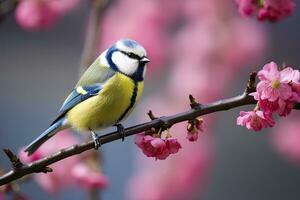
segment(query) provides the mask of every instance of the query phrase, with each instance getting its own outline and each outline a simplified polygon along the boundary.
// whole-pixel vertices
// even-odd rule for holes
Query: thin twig
[[[257,71],[256,73],[255,71],[251,73],[247,83],[247,86],[245,90],[245,93],[249,94],[256,91],[255,83],[256,81]]]
[[[80,63],[79,74],[81,75],[89,66],[94,60],[96,56],[95,54],[96,54],[99,43],[100,34],[99,30],[101,21],[104,11],[104,10],[108,4],[108,0],[91,0],[91,7],[87,30],[87,32],[83,49],[83,51]]]
[[[194,99],[193,95],[190,94],[189,97],[190,103],[190,107],[193,108],[194,108],[200,105],[197,101],[196,103],[195,97]]]
[[[153,120],[157,119],[157,116],[156,118],[151,110],[149,110],[147,114],[151,120]]]
[[[3,149],[4,152],[9,159],[13,168],[13,169],[17,169],[23,166],[23,164],[17,156],[9,149]]]

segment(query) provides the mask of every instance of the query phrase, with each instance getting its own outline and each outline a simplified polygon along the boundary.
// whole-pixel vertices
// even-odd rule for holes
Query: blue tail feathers
[[[32,154],[45,142],[53,136],[58,132],[63,129],[64,129],[63,122],[64,122],[64,118],[61,119],[53,124],[46,130],[37,138],[26,147],[24,151],[28,153],[28,156]]]

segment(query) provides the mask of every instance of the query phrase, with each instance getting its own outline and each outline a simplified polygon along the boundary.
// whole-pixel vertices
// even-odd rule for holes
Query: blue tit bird
[[[135,41],[130,39],[123,39],[118,41],[111,47],[104,51],[91,65],[85,72],[64,102],[56,118],[49,127],[37,138],[26,147],[25,151],[30,155],[34,152],[45,142],[61,130],[68,128],[73,128],[83,133],[91,132],[95,145],[96,150],[101,145],[98,140],[98,136],[94,131],[115,125],[118,129],[120,134],[124,133],[124,129],[120,122],[128,117],[135,107],[141,98],[146,70],[146,65],[149,61],[146,51],[142,46]]]

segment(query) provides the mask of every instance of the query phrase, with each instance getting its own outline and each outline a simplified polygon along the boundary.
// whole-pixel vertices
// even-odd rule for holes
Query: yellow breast
[[[131,113],[135,106],[138,101],[140,100],[143,88],[143,82],[136,83],[130,78],[118,72],[104,84],[103,88],[98,95],[90,98],[77,105],[73,108],[67,113],[67,118],[72,127],[76,128],[80,131],[86,131],[90,129],[94,130],[98,130],[113,125],[119,121],[124,119]]]

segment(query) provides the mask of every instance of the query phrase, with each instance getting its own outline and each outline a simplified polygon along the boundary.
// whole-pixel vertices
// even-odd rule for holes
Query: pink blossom
[[[80,163],[73,167],[71,174],[72,173],[76,181],[81,185],[88,188],[95,188],[102,189],[108,187],[109,183],[108,179],[101,173],[96,172],[91,169],[85,164]]]
[[[251,93],[254,99],[258,100],[260,107],[264,112],[277,113],[281,116],[287,116],[291,111],[296,102],[300,102],[300,92],[299,94],[300,84],[299,82],[300,78],[300,72],[289,67],[285,68],[281,71],[278,71],[278,67],[277,67],[276,63],[272,62],[265,65],[263,70],[259,71],[258,76],[260,80],[257,86],[257,92]]]
[[[187,130],[187,136],[186,138],[191,142],[197,141],[198,140],[198,136],[199,132],[202,132],[203,130],[203,119],[196,119],[188,123]]]
[[[239,13],[243,16],[250,16],[256,13],[259,20],[268,20],[274,22],[278,21],[279,20],[292,14],[296,4],[295,4],[294,0],[262,0],[258,1],[248,0],[236,0],[237,6],[238,4]]]
[[[295,104],[295,101],[291,99],[294,99],[292,98],[288,100],[285,100],[279,99],[273,102],[269,101],[267,99],[263,100],[254,98],[257,100],[258,100],[259,106],[263,111],[263,112],[268,113],[278,113],[280,117],[281,116],[286,116],[290,114]]]
[[[286,116],[290,113],[292,108],[293,108],[294,103],[293,102],[288,100],[284,101],[281,99],[275,100],[277,101],[272,102],[266,99],[264,100],[255,98],[257,101],[258,99],[259,106],[263,111],[265,113],[277,113],[281,116]]]
[[[284,101],[280,100],[278,101],[279,107],[279,108],[277,112],[278,112],[279,116],[283,117],[289,115],[291,112],[295,104],[295,102],[290,100]]]
[[[237,119],[237,125],[246,126],[248,130],[260,131],[262,128],[273,127],[275,123],[275,121],[274,121],[271,113],[265,113],[261,111],[250,111],[248,112],[242,111],[241,110],[240,115]]]
[[[262,100],[263,99],[259,99],[259,97],[253,97],[257,100],[258,100],[259,105],[261,109],[265,112],[274,113],[278,111],[279,107],[279,103],[278,103],[279,101],[278,100],[273,102],[270,101],[266,99]],[[256,96],[257,93],[254,93],[256,94],[252,94]]]
[[[263,7],[260,9],[259,8],[258,17],[260,20],[264,20],[267,19],[271,21],[277,21],[292,14],[296,4],[295,3],[293,0],[265,0],[264,3]]]
[[[194,132],[187,132],[187,137],[186,138],[191,142],[197,141],[198,139],[198,133],[199,135],[198,131]]]
[[[167,158],[170,154],[169,150],[167,148],[166,144],[164,140],[160,138],[154,138],[150,141],[149,139],[147,144],[146,142],[146,151],[153,153],[153,157],[155,157],[157,159],[163,160]]]
[[[299,70],[294,70],[290,69],[293,71],[289,74],[291,75],[287,78],[289,78],[290,84],[292,88],[293,94],[292,99],[297,102],[300,103],[300,74]]]
[[[289,80],[289,85],[291,86],[292,90],[292,95],[290,99],[289,99],[290,101],[300,103],[300,74],[299,70],[295,70],[289,67],[287,67],[285,71],[287,71],[286,78],[288,82]]]
[[[278,67],[276,63],[272,62],[270,62],[263,67],[263,69],[258,72],[258,77],[260,81],[257,85],[257,92],[261,100],[267,99],[272,102],[275,101],[280,98],[280,99],[285,100],[289,99],[292,95],[292,89],[288,82],[290,82],[288,78],[292,72],[287,68],[281,71],[278,71]]]
[[[142,149],[143,152],[146,156],[151,157],[155,157],[156,159],[163,160],[167,158],[170,154],[170,153],[166,145],[166,141],[160,138],[154,137],[150,135],[141,134],[137,134],[135,137],[135,144]]]
[[[75,184],[79,178],[78,174],[74,174],[74,170],[76,173],[76,166],[88,165],[84,161],[84,154],[79,155],[70,157],[59,162],[55,163],[49,166],[53,169],[53,173],[42,174],[44,173],[35,174],[34,177],[38,184],[46,191],[50,193],[54,193],[64,188]],[[41,146],[34,154],[29,157],[21,150],[19,153],[20,159],[25,163],[31,162],[54,153],[62,149],[78,143],[79,143],[78,139],[71,132],[67,130],[63,130]],[[93,187],[100,186],[100,181],[105,179],[99,179],[104,177],[101,173],[91,172],[92,177],[89,181],[85,176],[87,174],[81,173],[81,181],[79,183],[84,185]],[[104,185],[104,180],[103,184]]]
[[[275,129],[272,129],[272,134],[270,134],[271,138],[271,142],[276,151],[286,159],[292,163],[297,164],[295,165],[300,166],[300,147],[299,143],[300,139],[300,133],[299,135],[300,125],[299,120],[300,120],[299,116],[290,116],[292,117],[288,120],[280,121],[278,125]]]
[[[291,82],[292,92],[293,90],[293,97],[292,95],[293,100],[299,103],[300,101],[300,84],[298,83]]]
[[[180,148],[182,148],[179,142],[176,138],[170,137],[166,139],[166,146],[170,154],[174,154],[178,152]]]

